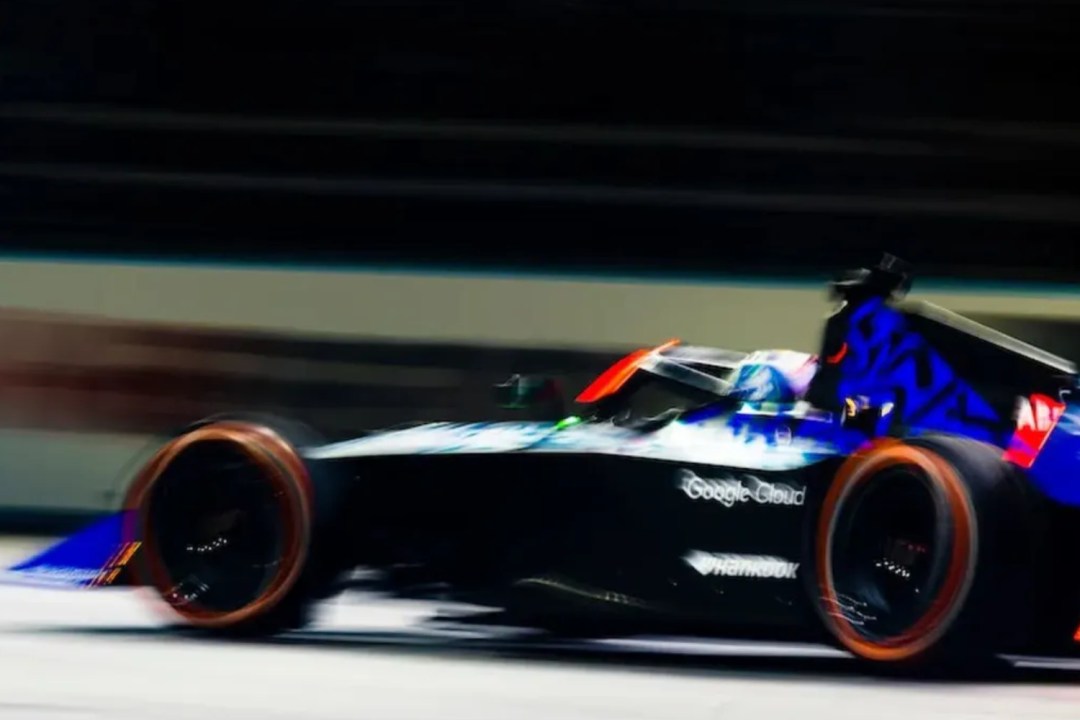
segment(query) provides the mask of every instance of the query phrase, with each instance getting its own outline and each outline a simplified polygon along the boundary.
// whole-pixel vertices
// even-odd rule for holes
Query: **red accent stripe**
[[[848,345],[845,341],[840,349],[834,354],[826,358],[826,362],[829,364],[837,364],[843,360],[848,351]]]

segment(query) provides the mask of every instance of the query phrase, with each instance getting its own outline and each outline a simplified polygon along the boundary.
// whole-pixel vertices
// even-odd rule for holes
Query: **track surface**
[[[967,682],[915,681],[869,674],[840,652],[817,647],[652,640],[562,645],[515,640],[497,629],[471,629],[431,623],[432,605],[347,596],[330,604],[314,629],[270,641],[247,643],[212,642],[174,631],[135,592],[122,590],[88,592],[10,587],[0,587],[0,718],[127,718],[143,720],[199,718],[438,720],[733,720],[769,718],[881,720],[921,718],[978,719],[1080,718],[1080,663],[1027,663],[993,678]]]

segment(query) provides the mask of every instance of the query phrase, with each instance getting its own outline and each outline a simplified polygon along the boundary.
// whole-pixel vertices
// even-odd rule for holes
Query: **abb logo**
[[[1030,468],[1065,410],[1065,404],[1051,397],[1039,393],[1026,398],[1019,398],[1016,416],[1016,430],[1005,453],[1005,459],[1024,468]]]
[[[1017,416],[1017,429],[1022,432],[1050,433],[1064,412],[1065,404],[1044,395],[1034,395],[1029,398],[1020,398],[1018,403]]]

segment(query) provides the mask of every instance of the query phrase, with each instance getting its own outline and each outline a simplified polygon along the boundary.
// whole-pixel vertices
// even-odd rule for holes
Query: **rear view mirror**
[[[505,382],[494,386],[495,402],[503,409],[534,409],[542,406],[548,408],[563,408],[564,400],[561,385],[555,378],[540,376],[527,376],[515,374]]]

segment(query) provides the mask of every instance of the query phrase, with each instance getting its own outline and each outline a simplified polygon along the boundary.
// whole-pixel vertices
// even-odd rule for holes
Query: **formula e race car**
[[[829,285],[837,310],[827,318],[819,352],[717,350],[672,342],[632,353],[605,371],[578,395],[579,413],[554,421],[420,424],[329,444],[293,422],[244,415],[214,417],[191,425],[164,444],[134,476],[121,511],[8,570],[8,578],[84,586],[140,585],[186,625],[224,635],[270,633],[301,627],[316,603],[355,583],[397,597],[435,598],[483,606],[508,623],[558,635],[682,634],[829,641],[865,660],[894,665],[970,662],[1004,653],[1070,654],[1080,638],[1080,576],[1068,559],[1080,543],[1080,416],[1068,402],[1078,378],[1074,364],[934,306],[905,299],[913,281],[906,265],[888,255],[879,266],[849,273]],[[505,402],[529,403],[552,389],[550,383],[517,376],[498,389]]]

